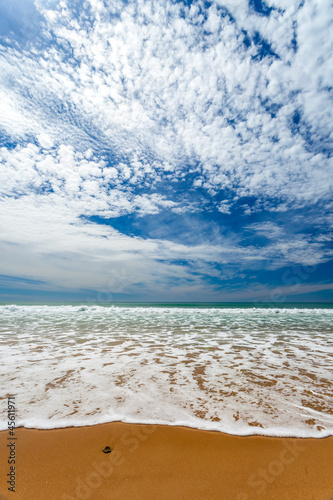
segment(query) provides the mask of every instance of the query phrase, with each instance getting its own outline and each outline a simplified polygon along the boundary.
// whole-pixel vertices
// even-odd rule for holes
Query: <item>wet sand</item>
[[[257,436],[241,437],[180,427],[137,425],[116,422],[97,426],[51,430],[16,429],[15,452],[16,456],[15,483],[15,493],[8,491],[5,476],[9,473],[8,454],[8,431],[0,432],[0,468],[1,472],[0,499],[31,500],[67,500],[80,499],[103,500],[258,500],[262,499],[291,500],[333,500],[333,437],[322,439],[271,438]],[[111,453],[102,452],[107,445],[112,449]]]

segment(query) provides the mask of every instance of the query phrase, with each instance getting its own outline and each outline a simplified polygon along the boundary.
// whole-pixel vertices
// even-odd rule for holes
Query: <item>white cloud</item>
[[[226,6],[236,19],[232,22],[213,6],[209,8],[207,22],[201,22],[198,14],[181,19],[179,13],[182,6],[165,1],[157,5],[139,0],[134,4],[115,3],[112,8],[100,3],[90,3],[92,12],[84,8],[78,20],[65,2],[53,11],[48,10],[39,2],[40,9],[47,15],[48,30],[53,30],[59,44],[70,44],[73,58],[56,46],[38,55],[26,53],[20,57],[15,49],[6,53],[7,64],[2,63],[4,87],[13,74],[13,61],[17,75],[26,75],[15,91],[34,88],[38,117],[44,116],[44,122],[49,119],[46,102],[48,98],[75,110],[75,127],[70,133],[70,142],[78,147],[77,127],[92,126],[114,150],[125,156],[136,150],[146,161],[150,155],[156,160],[174,165],[174,176],[190,161],[199,161],[198,177],[208,189],[220,189],[231,185],[239,196],[280,197],[303,204],[328,196],[331,183],[329,171],[330,161],[323,152],[307,143],[305,126],[317,145],[328,141],[332,130],[330,98],[327,88],[332,80],[332,40],[329,27],[332,18],[329,1],[319,2],[309,0],[299,9],[299,2],[271,2],[271,6],[282,7],[284,11],[274,10],[268,19],[249,10],[247,2],[219,2],[220,6]],[[252,59],[259,49],[253,44],[247,51],[244,45],[242,29],[247,31],[250,38],[258,31],[280,58]],[[68,134],[71,125],[66,112],[59,115],[56,110],[55,126]],[[293,135],[291,128],[292,116],[298,109],[302,115],[301,132]],[[298,48],[295,53],[291,42],[296,35]],[[125,169],[123,174],[128,180],[130,172]]]
[[[218,208],[218,211],[222,213],[229,214],[231,213],[230,206],[227,200],[220,202],[220,203],[217,208]]]
[[[140,215],[158,213],[161,207],[177,207],[175,202],[158,193],[137,195],[125,188],[122,182],[130,177],[131,169],[121,162],[118,167],[106,168],[106,159],[97,159],[91,155],[91,150],[83,155],[74,151],[73,147],[62,144],[51,151],[45,151],[46,145],[51,145],[50,139],[46,135],[38,137],[44,150],[31,143],[24,146],[18,146],[12,150],[5,148],[0,148],[0,161],[2,165],[0,172],[0,193],[13,196],[19,195],[26,196],[32,195],[51,204],[61,204],[72,209],[76,217],[81,216],[97,215],[105,217],[114,217],[138,211]]]
[[[0,113],[1,129],[7,133],[10,136],[15,138],[20,137],[24,137],[26,133],[32,131],[34,125],[33,120],[29,119],[29,115],[27,111],[21,108],[14,94],[7,89],[0,89]]]
[[[42,148],[47,149],[49,149],[53,147],[54,143],[52,139],[50,138],[48,134],[43,133],[38,136],[37,137],[38,141]]]

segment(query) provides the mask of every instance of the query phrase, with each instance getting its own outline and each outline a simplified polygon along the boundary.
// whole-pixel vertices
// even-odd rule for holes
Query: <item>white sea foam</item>
[[[7,426],[5,397],[9,394],[16,395],[17,423],[26,427],[43,428],[89,425],[118,420],[133,422],[179,425],[215,430],[240,435],[259,434],[275,436],[322,437],[333,434],[332,395],[332,357],[333,309],[198,308],[69,306],[14,306],[0,306],[0,340],[3,371],[2,378],[1,430]]]

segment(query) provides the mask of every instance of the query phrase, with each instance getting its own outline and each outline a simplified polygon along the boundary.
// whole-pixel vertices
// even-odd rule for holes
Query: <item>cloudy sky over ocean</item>
[[[1,193],[0,300],[31,297],[52,299],[210,301],[269,300],[333,300],[332,258],[333,16],[331,0],[290,0],[140,1],[0,0],[0,187]]]

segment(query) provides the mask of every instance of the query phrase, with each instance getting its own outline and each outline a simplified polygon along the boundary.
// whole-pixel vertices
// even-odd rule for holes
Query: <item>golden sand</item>
[[[7,490],[6,475],[9,471],[8,458],[8,432],[0,432],[0,453],[1,475],[0,498],[20,500],[72,500],[76,499],[107,500],[262,500],[333,500],[333,437],[317,439],[272,438],[257,436],[241,437],[180,427],[137,425],[116,422],[97,426],[51,430],[33,430],[20,428],[16,430],[15,494]],[[103,449],[108,446],[113,450],[104,454]]]

